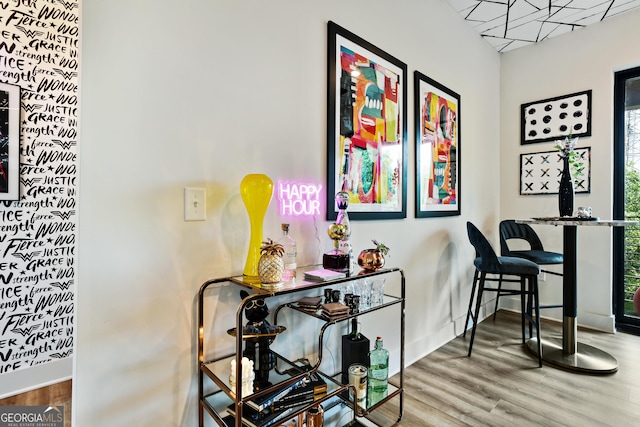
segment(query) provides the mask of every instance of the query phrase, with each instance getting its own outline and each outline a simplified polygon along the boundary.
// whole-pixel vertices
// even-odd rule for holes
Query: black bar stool
[[[500,239],[501,255],[526,259],[536,263],[541,267],[541,272],[562,277],[563,273],[545,269],[544,266],[553,265],[562,265],[564,261],[564,255],[560,253],[545,250],[540,238],[531,226],[527,224],[516,223],[515,220],[510,219],[501,221],[499,226],[500,234]],[[512,244],[516,240],[525,242],[529,245],[530,249],[520,249],[516,250],[509,247],[510,239]],[[562,308],[563,304],[554,304],[550,305],[540,305],[539,309],[558,308]],[[496,303],[494,313],[494,321],[496,316],[501,292],[497,292]],[[501,283],[499,282],[498,288],[501,289]]]
[[[491,245],[484,235],[471,222],[467,222],[467,229],[470,242],[476,250],[476,257],[474,261],[475,270],[472,288],[463,336],[466,336],[466,328],[471,317],[473,321],[473,325],[468,354],[471,355],[483,293],[488,291],[521,296],[522,331],[522,342],[525,343],[525,320],[529,325],[529,337],[532,337],[532,325],[535,326],[538,345],[538,358],[539,366],[542,367],[542,353],[540,333],[538,287],[537,277],[540,271],[538,264],[522,258],[502,256],[497,256]],[[487,287],[486,281],[514,281],[520,283],[520,289],[503,289]],[[502,275],[517,276],[519,280],[503,279]],[[500,279],[488,278],[486,274],[499,275]],[[474,295],[476,300],[475,309],[472,313]]]

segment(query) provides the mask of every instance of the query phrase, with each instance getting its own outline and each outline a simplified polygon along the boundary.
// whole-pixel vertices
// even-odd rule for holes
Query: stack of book
[[[309,296],[301,298],[298,302],[298,307],[302,310],[309,312],[316,312],[320,307],[323,298],[317,297],[307,297]]]
[[[304,273],[304,279],[309,281],[320,282],[328,281],[347,277],[345,272],[337,272],[332,270],[322,269],[316,270],[308,271]]]
[[[321,309],[322,307],[321,314],[325,319],[332,320],[345,316],[349,314],[349,308],[345,305],[341,303],[328,303],[322,304]]]
[[[254,399],[247,401],[246,405],[259,412],[261,412],[272,407],[274,403],[279,401],[289,394],[294,392],[295,390],[304,386],[309,383],[309,377],[303,377],[289,385],[280,388],[272,392]]]
[[[327,392],[327,384],[317,373],[313,372],[290,385],[282,387],[269,394],[247,401],[243,406],[243,416],[242,423],[247,426],[252,427],[267,427],[280,424],[288,419],[290,415],[301,409],[303,405],[307,405],[325,396]],[[235,408],[235,404],[231,404],[227,408],[228,413],[233,417],[236,417]],[[299,374],[300,370],[298,369],[291,374]]]
[[[243,415],[242,423],[246,426],[253,427],[266,427],[279,424],[286,420],[295,410],[294,408],[289,408],[285,410],[279,411],[264,410],[259,412],[245,404],[242,409]],[[231,404],[227,408],[230,415],[235,418],[235,404]],[[224,423],[227,423],[226,419]]]
[[[297,388],[273,404],[273,410],[281,410],[290,408],[305,404],[309,404],[327,395],[327,383],[316,373],[314,372],[309,375],[309,382],[303,386]]]

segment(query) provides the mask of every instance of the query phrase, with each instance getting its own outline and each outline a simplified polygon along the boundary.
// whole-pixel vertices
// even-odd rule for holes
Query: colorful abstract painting
[[[333,202],[336,192],[343,191],[349,194],[349,214],[352,219],[398,218],[406,216],[406,123],[405,119],[406,103],[406,65],[334,23],[329,22],[330,45],[329,64],[329,104],[328,167],[327,218],[334,219],[338,209]]]
[[[414,76],[416,131],[416,181],[416,217],[460,215],[460,134],[459,128],[460,114],[460,96],[439,83],[416,71]]]

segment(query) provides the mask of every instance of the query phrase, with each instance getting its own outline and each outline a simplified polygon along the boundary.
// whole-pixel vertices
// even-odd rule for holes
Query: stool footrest
[[[564,274],[553,271],[542,269],[541,268],[541,272],[545,272],[544,273],[553,275],[563,277],[563,275]]]

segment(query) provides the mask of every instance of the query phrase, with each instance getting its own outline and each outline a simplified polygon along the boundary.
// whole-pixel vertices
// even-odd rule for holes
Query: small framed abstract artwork
[[[569,136],[573,138],[591,136],[591,90],[571,94],[528,103],[521,105],[521,145],[544,142],[562,139]]]
[[[415,70],[414,75],[416,138],[416,217],[428,217],[460,215],[460,178],[461,174],[460,151],[460,114],[461,98],[457,93],[419,72]]]
[[[563,169],[563,160],[557,150],[537,153],[520,154],[520,195],[558,194],[560,177]],[[574,179],[574,191],[576,194],[581,193],[590,193],[590,147],[575,148],[578,160],[582,163],[581,168],[572,170],[572,175]]]
[[[346,192],[349,197],[348,214],[350,219],[361,220],[406,218],[407,129],[406,120],[407,92],[407,65],[391,55],[333,22],[328,22],[328,109],[327,188],[327,220],[336,220],[338,209],[334,199],[337,192]]]
[[[20,138],[20,104],[21,90],[20,86],[4,83],[0,83],[0,200],[5,201],[14,201],[19,200],[19,182],[20,166],[19,162]]]

